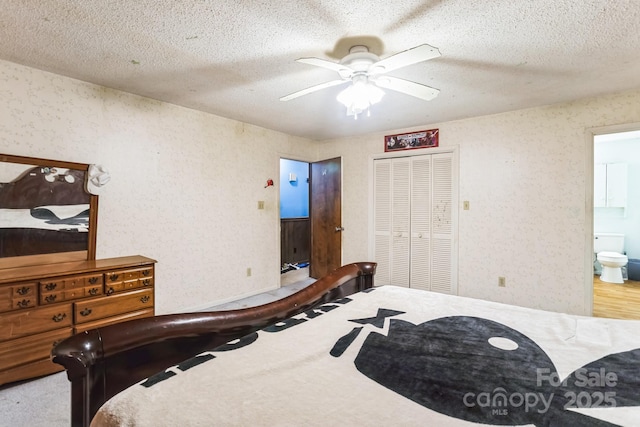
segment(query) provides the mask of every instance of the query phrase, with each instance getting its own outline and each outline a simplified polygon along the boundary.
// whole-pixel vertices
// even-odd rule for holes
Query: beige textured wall
[[[587,184],[592,174],[588,156],[587,129],[597,127],[640,122],[640,91],[571,103],[517,111],[451,122],[427,125],[403,131],[440,128],[440,147],[458,147],[460,192],[459,221],[459,295],[467,296],[556,311],[580,314],[591,313],[584,284],[589,280],[585,265],[585,255],[591,224],[587,210]],[[375,154],[383,153],[383,133],[326,142],[320,145],[319,158],[326,158],[342,155],[345,173],[343,187],[343,205],[344,225],[343,262],[367,260],[370,238],[368,233],[369,177],[368,165]],[[506,277],[506,288],[497,287],[498,276]],[[470,201],[470,210],[462,211],[462,200]]]
[[[278,213],[276,188],[263,188],[267,178],[278,179],[278,156],[307,160],[343,156],[343,262],[368,260],[369,166],[372,156],[383,152],[383,133],[315,144],[309,141],[234,121],[81,82],[0,60],[0,152],[105,165],[114,176],[101,196],[97,254],[101,258],[139,253],[159,260],[157,299],[159,313],[198,308],[279,286]],[[587,313],[585,253],[591,225],[588,221],[586,191],[589,173],[587,128],[640,122],[640,91],[572,103],[417,127],[413,129],[440,127],[442,147],[458,147],[460,174],[460,200],[470,200],[471,210],[459,212],[459,294],[563,312]],[[507,288],[497,288],[497,276],[506,276]],[[265,211],[257,210],[257,200],[265,200]],[[246,267],[252,267],[253,277],[246,277]]]
[[[279,156],[290,154],[310,160],[315,159],[316,146],[309,141],[196,111],[105,88],[0,60],[0,153],[102,164],[112,173],[112,179],[100,195],[97,252],[99,258],[141,254],[158,260],[156,297],[158,314],[204,307],[210,304],[279,287],[279,218],[276,187],[264,188],[267,178],[278,180]],[[265,200],[265,210],[257,210],[257,200]],[[252,268],[252,277],[246,277],[247,267]]]

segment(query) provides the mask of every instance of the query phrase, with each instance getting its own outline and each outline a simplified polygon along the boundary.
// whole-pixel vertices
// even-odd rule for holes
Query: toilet
[[[626,266],[628,262],[627,256],[622,254],[624,250],[624,235],[613,233],[594,233],[594,251],[597,255],[596,258],[602,267],[602,272],[600,278],[603,282],[614,283],[620,284],[624,283],[622,272],[622,267]]]

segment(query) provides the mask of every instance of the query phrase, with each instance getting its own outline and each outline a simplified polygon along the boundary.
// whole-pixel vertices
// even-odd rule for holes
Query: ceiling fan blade
[[[399,78],[388,76],[385,76],[378,78],[374,81],[377,86],[399,92],[422,99],[428,101],[434,99],[440,91],[437,89],[421,84]]]
[[[441,55],[438,48],[431,46],[427,44],[423,44],[396,54],[372,64],[371,69],[374,73],[379,74],[385,73],[420,62],[439,57]]]
[[[353,73],[352,69],[342,64],[318,58],[300,58],[295,61],[307,64],[324,68],[338,72],[342,78],[348,78]]]
[[[293,93],[280,98],[281,101],[287,101],[307,94],[327,88],[349,82],[349,80],[334,80],[332,81],[326,82],[318,85],[312,86],[302,90]]]

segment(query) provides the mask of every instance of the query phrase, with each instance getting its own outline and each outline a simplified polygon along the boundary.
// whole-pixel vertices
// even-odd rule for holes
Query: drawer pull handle
[[[21,300],[23,301],[18,301],[17,304],[18,308],[25,308],[30,306],[31,305],[31,301],[26,299]]]
[[[85,308],[79,313],[83,316],[87,316],[91,314],[92,313],[92,309],[88,308]]]
[[[111,274],[109,277],[109,278],[111,281],[115,281],[118,280],[119,276],[119,274]]]
[[[108,295],[112,295],[115,291],[113,287],[111,287],[107,290],[106,294]]]
[[[27,294],[29,292],[29,288],[27,287],[20,287],[22,288],[18,288],[17,291],[18,294],[23,296]]]
[[[52,318],[53,321],[57,323],[60,322],[66,318],[66,313],[59,313],[61,314],[54,315]]]
[[[52,303],[53,302],[57,299],[57,295],[49,295],[45,297],[45,301],[48,303]]]
[[[150,299],[150,297],[146,295],[142,297],[141,296],[140,301],[143,303],[147,303]]]
[[[143,270],[142,273],[143,276],[149,276],[150,274],[150,270]]]
[[[53,282],[45,285],[45,289],[49,291],[56,289],[57,285],[58,284]]]
[[[151,283],[150,279],[143,279],[142,282],[143,286],[147,286]]]
[[[99,289],[97,288],[93,288],[89,290],[89,294],[93,296],[98,294]]]
[[[92,284],[96,284],[98,282],[98,278],[96,277],[92,277],[88,279],[89,283]]]

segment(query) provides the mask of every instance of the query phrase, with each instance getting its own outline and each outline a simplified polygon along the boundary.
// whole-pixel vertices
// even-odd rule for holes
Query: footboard
[[[123,389],[201,352],[215,347],[330,301],[338,299],[373,286],[376,263],[354,263],[339,268],[305,288],[283,299],[259,306],[236,310],[166,315],[133,320],[88,331],[73,336],[59,343],[52,351],[52,360],[66,368],[68,378],[71,382],[71,425],[88,427],[92,418],[103,403]]]

